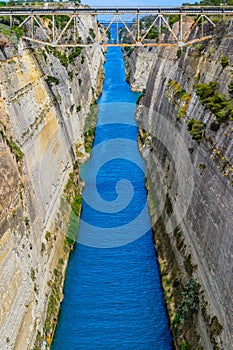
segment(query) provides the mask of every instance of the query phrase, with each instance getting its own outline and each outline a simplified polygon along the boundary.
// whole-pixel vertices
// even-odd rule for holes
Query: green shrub
[[[179,21],[179,15],[170,15],[169,18],[169,25],[171,26],[175,23]]]
[[[49,241],[51,237],[51,233],[48,231],[46,231],[45,238],[48,242]]]
[[[95,38],[95,34],[93,28],[90,28],[89,30],[89,34],[94,40]]]
[[[193,119],[191,119],[188,123],[188,130],[190,131],[190,135],[191,133],[193,139],[199,142],[203,138],[205,130],[205,125],[202,121]]]
[[[27,228],[29,228],[30,224],[29,219],[28,217],[24,217],[24,221]]]
[[[172,322],[175,326],[175,324],[180,324],[181,320],[180,315],[180,313],[176,313],[176,314]]]
[[[70,251],[69,250],[71,249],[75,242],[77,235],[78,230],[79,222],[80,209],[82,204],[82,195],[78,192],[77,191],[74,195],[72,191],[69,195],[68,191],[72,190],[73,185],[75,185],[74,180],[72,174],[70,174],[70,178],[66,186],[66,197],[71,204],[72,212],[71,210],[67,229],[67,235],[64,244],[64,250]]]
[[[198,283],[192,278],[190,278],[184,287],[184,291],[182,293],[182,300],[180,308],[180,316],[181,320],[186,320],[192,318],[193,315],[198,311],[199,303],[199,289],[200,287]]]
[[[48,283],[48,284],[51,288],[51,293],[49,297],[46,315],[46,317],[43,330],[45,334],[47,343],[51,346],[51,335],[53,332],[55,328],[60,304],[61,296],[62,278],[63,280],[62,270],[61,272],[62,265],[58,264],[56,269],[54,269],[53,273],[53,282],[51,279]]]
[[[228,119],[232,120],[233,118],[233,103],[232,99],[227,96],[216,91],[218,87],[218,83],[214,82],[210,82],[209,84],[201,84],[197,85],[196,94],[200,97],[201,103],[215,114],[217,118],[217,121],[220,123],[227,121]]]
[[[185,116],[187,108],[187,107],[186,103],[185,105],[181,106],[178,112],[178,118],[183,118]]]
[[[82,48],[83,47],[75,47],[72,51],[72,53],[68,56],[68,60],[70,64],[71,63],[74,62],[75,58],[79,56],[81,54]]]
[[[70,80],[74,79],[73,78],[73,71],[68,71],[68,75]]]
[[[30,272],[31,280],[34,282],[36,278],[36,276],[35,271],[32,267]]]
[[[70,237],[69,238],[69,234],[71,234],[69,227],[68,225],[68,236],[66,237],[64,245],[69,248],[72,248],[75,242],[75,239],[74,239]],[[75,214],[70,214],[73,215]],[[70,222],[69,223],[70,225]]]
[[[81,111],[81,106],[79,104],[76,108],[76,111],[77,113]]]
[[[61,15],[57,15],[56,18],[56,26],[59,28],[64,28],[67,23],[68,22],[70,18],[69,16]],[[72,25],[72,24],[71,22],[70,25],[68,27],[69,29]]]
[[[58,264],[60,265],[64,265],[64,259],[60,258],[59,259]]]
[[[158,38],[159,32],[158,34],[158,29],[156,27],[152,27],[148,34],[147,35],[146,39],[148,39],[152,40]]]
[[[68,60],[65,54],[63,55],[64,54],[60,54],[58,57],[62,65],[67,68],[68,66]]]
[[[68,59],[66,55],[67,54],[62,54],[60,51],[55,48],[49,46],[45,46],[45,50],[46,49],[48,53],[52,53],[54,56],[58,58],[63,66],[67,68],[68,66]],[[60,16],[56,16],[56,18],[58,17]]]
[[[57,77],[51,76],[47,76],[45,80],[46,80],[46,82],[50,85],[54,85],[52,84],[58,85],[59,83],[59,79],[55,78]]]
[[[196,44],[194,48],[196,48],[194,49],[200,53],[206,48],[206,45],[202,43],[197,43],[199,44]]]
[[[203,173],[206,166],[205,164],[201,163],[199,165],[200,174],[202,175],[202,173]]]
[[[179,47],[176,54],[178,59],[180,58],[182,53],[182,49]]]
[[[208,98],[213,96],[219,85],[217,82],[211,82],[208,84],[198,84],[197,86],[196,93],[200,98],[201,102],[204,103]]]
[[[189,342],[188,344],[184,338],[182,341],[180,350],[190,350],[191,348]]]
[[[229,92],[231,94],[233,94],[233,79],[228,86]]]
[[[224,69],[229,63],[229,59],[225,56],[222,56],[221,60],[221,64]]]
[[[215,335],[219,336],[221,334],[223,327],[219,322],[218,318],[215,315],[211,320],[211,325],[210,323],[211,331],[211,335],[215,334]]]
[[[74,200],[71,206],[72,208],[72,209],[76,215],[80,215],[79,214],[80,207],[82,203],[82,196],[81,194],[77,194],[74,198]]]
[[[184,93],[185,93],[184,89],[183,91],[181,85],[175,80],[169,80],[168,85],[169,86],[172,88],[173,94],[176,95],[174,96],[178,98]]]
[[[168,88],[169,86],[168,92],[170,99],[171,97],[172,103],[173,103],[179,106],[179,108],[177,116],[179,118],[183,118],[185,115],[190,102],[192,97],[192,95],[182,88],[182,86],[175,80],[171,80],[171,78],[168,82]]]
[[[23,28],[18,26],[12,26],[10,29],[11,33],[14,33],[16,35],[17,39],[20,39],[23,35]]]
[[[45,250],[45,245],[42,241],[41,247],[41,251],[40,251],[42,255],[43,255],[43,254]]]
[[[182,101],[190,103],[191,99],[191,97],[192,97],[190,93],[188,93],[184,90],[182,90],[181,95],[181,99]]]
[[[216,93],[209,101],[207,104],[207,106],[216,116],[219,123],[224,122],[229,118],[227,117],[233,116],[232,111],[233,105],[232,101],[229,100],[226,95],[218,93]]]
[[[10,148],[11,152],[15,155],[16,159],[17,162],[21,162],[23,158],[24,154],[19,147],[19,145],[18,147],[14,141],[13,140],[11,136],[10,139],[6,139],[7,144]]]
[[[127,55],[129,58],[134,51],[134,47],[128,47],[127,50],[128,51]]]

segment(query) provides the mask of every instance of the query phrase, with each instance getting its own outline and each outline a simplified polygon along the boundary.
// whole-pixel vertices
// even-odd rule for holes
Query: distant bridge
[[[216,26],[214,18],[218,17],[233,16],[233,6],[210,6],[206,7],[196,6],[168,7],[78,7],[47,7],[42,7],[0,7],[0,16],[9,17],[10,26],[15,26],[22,27],[24,32],[23,38],[27,40],[55,47],[86,47],[95,45],[106,46],[117,46],[126,47],[145,46],[149,47],[158,46],[183,46],[210,39],[212,37],[210,29]],[[99,16],[107,15],[109,19],[107,24],[101,24],[100,19],[97,26],[92,31],[88,19],[95,17],[98,21]],[[110,41],[108,33],[113,25],[115,28],[115,38]],[[175,30],[170,23],[171,16],[176,16],[177,24]],[[199,36],[192,40],[191,36],[195,28],[199,28]],[[123,27],[127,35],[121,36],[119,30]],[[146,21],[142,18],[146,16],[153,16],[150,21]],[[164,35],[165,28],[169,31],[171,35]],[[131,17],[133,22],[126,21],[126,16]],[[190,25],[184,25],[188,20]],[[86,33],[84,36],[80,34],[81,33]],[[204,25],[208,22],[209,26]]]

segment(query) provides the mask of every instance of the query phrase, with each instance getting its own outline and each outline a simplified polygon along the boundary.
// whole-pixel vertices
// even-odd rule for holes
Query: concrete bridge
[[[183,46],[210,39],[212,37],[211,30],[217,25],[215,19],[233,15],[233,6],[209,6],[205,7],[197,6],[165,7],[87,7],[76,6],[70,7],[52,6],[48,5],[43,7],[0,7],[0,16],[8,17],[11,26],[23,27],[23,38],[31,41],[55,47],[64,47],[91,46],[95,45],[106,46],[126,46],[130,47],[139,46]],[[86,19],[92,17],[96,17],[99,27],[90,32]],[[114,40],[108,40],[109,36],[108,33],[113,25],[115,27],[116,35]],[[175,16],[178,23],[174,28],[170,23],[171,16]],[[101,24],[100,16],[103,17],[104,15],[108,17],[108,23]],[[145,16],[152,16],[149,25],[145,26]],[[121,36],[119,30],[124,28],[127,35]],[[79,33],[87,32],[86,38],[80,38]],[[192,40],[192,33],[196,30],[195,40]],[[165,29],[169,31],[171,35],[164,35]],[[60,23],[62,17],[62,26],[58,26],[58,15]],[[131,21],[127,20],[130,15]]]

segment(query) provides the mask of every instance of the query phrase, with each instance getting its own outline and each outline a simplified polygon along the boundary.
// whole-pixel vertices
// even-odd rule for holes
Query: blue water
[[[98,103],[99,107],[98,124],[91,159],[82,169],[82,177],[86,184],[83,194],[83,204],[77,244],[70,258],[66,277],[63,302],[52,348],[54,350],[151,350],[172,350],[172,341],[161,286],[158,265],[155,253],[147,205],[147,195],[144,184],[145,165],[137,149],[137,128],[134,121],[134,110],[138,94],[132,93],[125,81],[124,65],[121,50],[117,48],[110,48],[106,55],[105,78],[103,93]]]

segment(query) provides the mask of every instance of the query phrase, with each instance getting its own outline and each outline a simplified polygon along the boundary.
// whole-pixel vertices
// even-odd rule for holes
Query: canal
[[[124,61],[120,48],[109,48],[106,56],[104,85],[102,95],[98,102],[99,111],[94,143],[90,160],[84,166],[81,174],[85,185],[81,218],[77,242],[71,255],[67,272],[61,310],[52,348],[54,350],[167,350],[172,349],[172,340],[163,295],[147,204],[147,195],[145,187],[145,165],[138,150],[137,141],[138,130],[134,120],[134,110],[139,95],[130,91],[129,85],[125,81]]]

